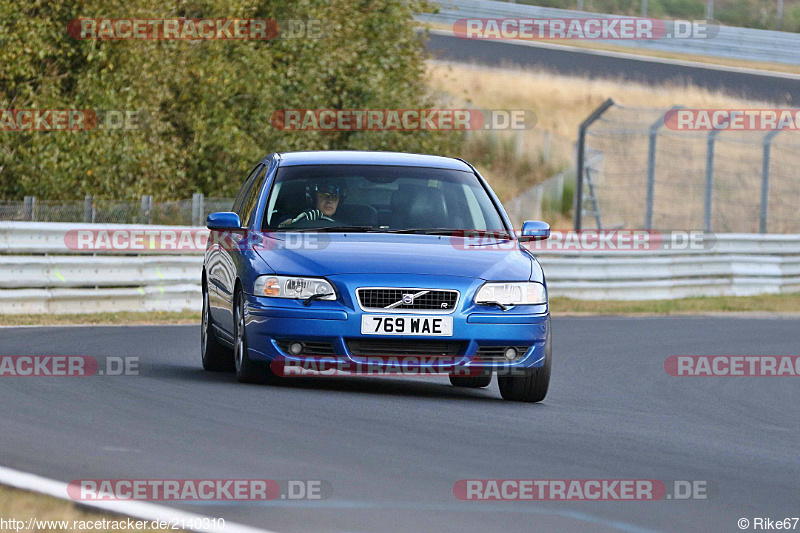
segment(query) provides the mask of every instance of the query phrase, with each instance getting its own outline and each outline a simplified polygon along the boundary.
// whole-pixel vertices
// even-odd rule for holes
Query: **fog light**
[[[289,350],[290,354],[295,355],[299,355],[302,353],[303,349],[303,345],[299,342],[292,342],[289,346]]]
[[[509,361],[513,360],[517,358],[518,354],[517,350],[513,347],[509,347],[505,350],[504,355],[505,359]]]

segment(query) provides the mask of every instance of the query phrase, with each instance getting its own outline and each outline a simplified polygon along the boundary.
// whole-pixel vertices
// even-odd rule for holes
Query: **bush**
[[[21,198],[24,194],[59,200],[81,199],[86,193],[110,199],[152,194],[160,198],[185,198],[198,191],[213,196],[232,196],[254,163],[269,152],[303,149],[368,149],[452,153],[462,137],[444,132],[282,132],[269,125],[273,111],[288,108],[433,108],[424,77],[424,46],[412,23],[412,14],[424,8],[424,0],[325,0],[241,0],[230,2],[219,0],[130,0],[115,8],[103,0],[0,0],[0,109],[82,109],[134,111],[147,118],[147,126],[134,131],[0,132],[0,198]],[[324,35],[317,39],[277,39],[270,41],[97,41],[72,39],[66,32],[68,20],[79,18],[273,18],[279,20],[322,19]]]

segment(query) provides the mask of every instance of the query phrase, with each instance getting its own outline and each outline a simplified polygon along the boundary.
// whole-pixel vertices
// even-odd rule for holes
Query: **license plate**
[[[392,335],[448,336],[453,336],[453,317],[400,315],[362,315],[361,334]]]

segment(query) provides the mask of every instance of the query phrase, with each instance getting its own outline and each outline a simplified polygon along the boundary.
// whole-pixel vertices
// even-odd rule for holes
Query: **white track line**
[[[187,512],[148,502],[138,501],[77,501],[70,498],[67,492],[68,484],[58,481],[0,466],[0,484],[47,495],[60,499],[70,501],[78,505],[149,521],[166,521],[175,520],[187,522],[197,519],[212,518],[206,516]],[[268,530],[251,527],[226,520],[223,527],[194,529],[188,528],[197,531],[236,533],[275,533]]]

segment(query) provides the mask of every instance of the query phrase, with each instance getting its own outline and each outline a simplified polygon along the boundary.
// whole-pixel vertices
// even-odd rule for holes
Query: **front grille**
[[[361,288],[356,291],[361,308],[365,310],[424,310],[448,313],[454,311],[459,298],[459,292],[455,290],[411,288]],[[403,303],[404,295],[414,296],[412,303]]]
[[[357,356],[410,356],[443,357],[461,355],[464,343],[460,342],[444,341],[400,341],[375,339],[377,340],[347,340],[347,346],[352,355]]]
[[[289,345],[294,342],[300,342],[304,348],[300,356],[328,356],[335,355],[334,349],[331,343],[325,342],[309,342],[296,339],[298,340],[277,340],[276,343],[281,350],[287,354],[289,354]]]
[[[510,346],[483,346],[478,349],[475,357],[484,362],[509,362],[504,356],[504,352]],[[518,354],[517,358],[511,361],[520,360],[528,350],[530,346],[512,346],[517,350]]]

